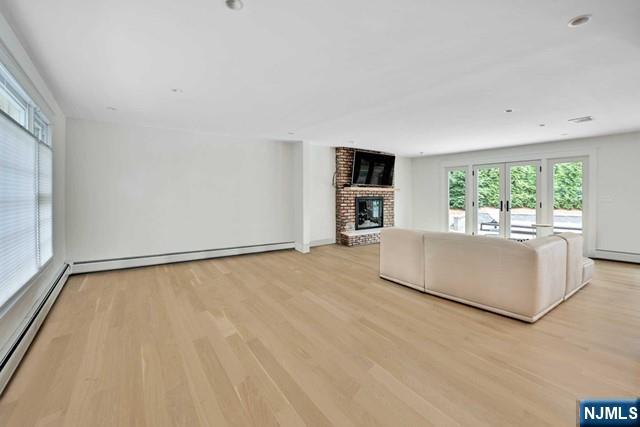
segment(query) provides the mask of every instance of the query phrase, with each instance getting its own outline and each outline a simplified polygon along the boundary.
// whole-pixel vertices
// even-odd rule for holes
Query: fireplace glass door
[[[383,227],[383,198],[367,197],[358,197],[356,200],[356,229],[367,229]]]

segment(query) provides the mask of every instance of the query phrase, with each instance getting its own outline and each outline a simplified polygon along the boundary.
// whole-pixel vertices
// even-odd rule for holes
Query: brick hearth
[[[352,170],[355,150],[351,148],[339,147],[335,149],[336,155],[336,242],[343,245],[350,246],[379,243],[379,229],[375,229],[363,231],[355,231],[355,197],[383,197],[384,227],[390,227],[394,225],[394,189],[386,187],[363,187],[351,186]]]

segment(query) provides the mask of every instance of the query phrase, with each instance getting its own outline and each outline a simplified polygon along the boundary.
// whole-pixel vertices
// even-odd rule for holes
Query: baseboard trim
[[[269,244],[245,246],[207,250],[183,252],[124,258],[97,260],[74,262],[71,269],[71,274],[76,274],[141,267],[191,261],[238,255],[272,251],[288,249],[294,249],[294,242],[282,242]]]
[[[328,245],[335,244],[336,242],[336,238],[334,237],[332,238],[322,239],[311,241],[310,246],[310,247],[314,247]]]
[[[2,394],[29,347],[67,280],[70,273],[70,265],[64,264],[59,271],[55,279],[41,302],[33,314],[7,354],[0,363],[0,395]]]
[[[617,261],[639,264],[640,262],[640,254],[633,253],[629,252],[613,251],[600,249],[595,249],[590,257],[592,258],[599,259]]]

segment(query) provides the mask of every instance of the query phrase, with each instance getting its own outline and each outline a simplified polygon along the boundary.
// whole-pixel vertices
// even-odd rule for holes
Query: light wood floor
[[[531,325],[411,290],[377,278],[378,246],[351,248],[324,246],[307,255],[287,251],[76,276],[70,279],[28,354],[0,401],[1,426],[62,425],[74,426],[253,425],[510,425],[575,426],[576,399],[589,396],[636,396],[640,394],[640,266],[598,261],[594,281],[537,323]]]

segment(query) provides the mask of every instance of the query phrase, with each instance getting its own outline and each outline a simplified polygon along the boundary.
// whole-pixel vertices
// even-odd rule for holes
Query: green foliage
[[[554,166],[554,209],[566,209],[568,210],[575,209],[581,210],[583,206],[583,177],[582,162],[575,162],[571,163],[559,163]]]
[[[449,179],[449,209],[465,209],[465,199],[466,177],[466,171],[462,170],[453,170],[449,172],[448,181]]]
[[[478,201],[480,207],[491,207],[498,208],[500,200],[500,172],[498,168],[478,169]]]
[[[520,166],[513,166],[511,169],[511,208],[523,208],[536,209],[536,188],[537,172],[535,166],[527,165]]]
[[[574,162],[570,163],[557,163],[554,168],[554,208],[570,210],[575,209],[582,210],[582,187],[583,171],[581,162]],[[528,165],[511,167],[511,200],[512,208],[536,208],[536,188],[537,172],[535,167]],[[500,177],[498,168],[478,169],[479,191],[479,207],[499,207],[500,197]],[[448,173],[449,191],[449,209],[465,209],[466,170],[453,170]]]

